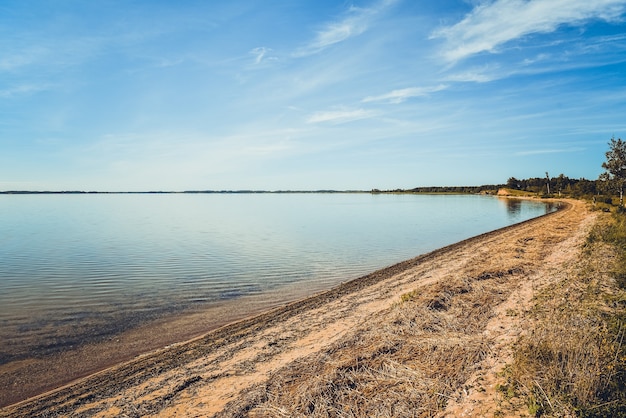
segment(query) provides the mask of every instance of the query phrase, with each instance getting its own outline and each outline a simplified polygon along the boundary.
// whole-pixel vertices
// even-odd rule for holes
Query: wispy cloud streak
[[[611,22],[622,20],[626,7],[626,0],[497,0],[495,1],[484,1],[460,22],[452,26],[440,28],[431,34],[431,39],[442,38],[447,41],[442,55],[446,62],[453,63],[483,52],[497,52],[498,47],[508,42],[531,34],[552,32],[562,25],[580,25],[592,19],[598,19]]]
[[[324,28],[318,31],[314,39],[304,47],[297,50],[294,55],[297,56],[306,56],[318,53],[329,47],[361,34],[368,30],[378,15],[383,11],[398,1],[396,0],[384,0],[371,7],[367,8],[350,7],[346,18],[328,23]]]
[[[354,109],[350,110],[346,110],[324,111],[316,112],[307,119],[307,123],[331,123],[336,124],[349,122],[362,119],[370,118],[376,115],[374,111],[363,109]]]
[[[8,88],[9,89],[0,90],[0,98],[10,98],[18,96],[29,95],[37,93],[46,90],[49,86],[38,85],[30,84],[23,84],[25,85],[20,85]]]
[[[363,103],[374,102],[384,102],[394,104],[399,104],[411,98],[427,96],[432,93],[444,90],[448,88],[448,86],[441,83],[440,85],[428,87],[414,87],[394,90],[385,94],[377,96],[368,96],[362,100]]]
[[[585,150],[585,148],[579,147],[569,147],[571,148],[555,149],[541,149],[521,151],[515,153],[515,155],[520,156],[529,156],[547,154],[568,153],[581,152]]]
[[[274,61],[275,57],[270,57],[266,58],[267,54],[273,50],[270,48],[262,47],[258,47],[251,50],[249,53],[255,57],[255,64],[261,64],[263,61],[269,59]]]

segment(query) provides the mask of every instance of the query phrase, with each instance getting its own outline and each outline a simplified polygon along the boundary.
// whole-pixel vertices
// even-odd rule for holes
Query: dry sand
[[[357,279],[325,292],[219,328],[199,338],[146,354],[53,391],[0,410],[0,416],[161,416],[165,417],[250,416],[492,416],[498,406],[498,373],[509,360],[511,345],[523,331],[523,319],[535,290],[560,276],[577,257],[594,216],[581,201],[569,201],[559,212],[483,235],[444,248]]]

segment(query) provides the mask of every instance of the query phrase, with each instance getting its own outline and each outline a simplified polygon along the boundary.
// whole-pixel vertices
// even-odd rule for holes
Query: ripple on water
[[[0,364],[27,355],[43,355],[114,336],[125,330],[173,315],[207,309],[216,304],[234,303],[246,296],[267,303],[280,299],[280,290],[287,286],[317,291],[456,241],[545,213],[547,207],[537,202],[504,203],[492,197],[346,194],[202,195],[169,194],[165,195],[80,195],[0,196],[0,256],[2,263],[0,286]]]

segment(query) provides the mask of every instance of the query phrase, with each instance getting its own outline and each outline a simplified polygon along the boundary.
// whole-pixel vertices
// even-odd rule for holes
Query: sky
[[[353,0],[215,0],[211,1],[107,0],[0,0],[0,190],[171,191],[198,190],[362,190],[506,183],[509,177],[523,178],[564,175],[573,178],[597,179],[611,137],[626,139],[626,0]]]

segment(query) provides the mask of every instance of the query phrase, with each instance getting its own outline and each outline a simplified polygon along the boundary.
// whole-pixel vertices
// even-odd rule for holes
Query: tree
[[[556,179],[556,188],[558,192],[559,197],[561,196],[561,192],[565,185],[568,185],[566,177],[561,173]]]
[[[520,187],[519,180],[514,177],[510,177],[507,182],[507,187],[514,189],[519,189]]]
[[[601,175],[599,179],[606,182],[609,187],[618,191],[619,191],[620,201],[620,206],[623,206],[623,198],[624,186],[626,182],[626,143],[619,138],[616,141],[613,136],[609,144],[609,151],[606,152],[606,161],[601,166],[607,171]]]

